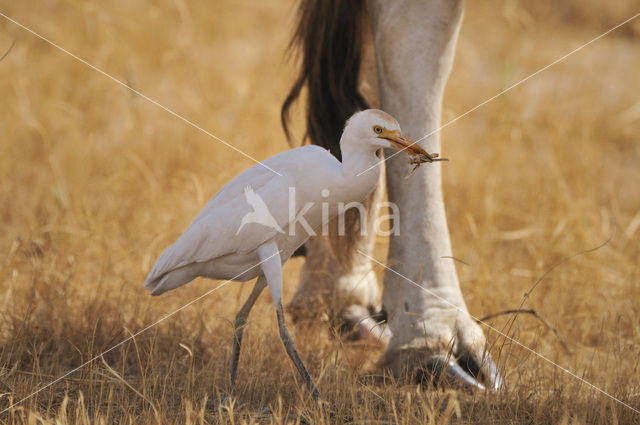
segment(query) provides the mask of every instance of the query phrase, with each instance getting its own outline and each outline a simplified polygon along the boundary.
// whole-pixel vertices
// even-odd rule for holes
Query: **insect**
[[[431,163],[439,161],[448,161],[448,158],[439,158],[439,153],[428,154],[419,153],[415,155],[410,155],[408,160],[409,164],[414,164],[415,166],[405,178],[405,179],[411,176],[417,169],[421,165],[426,162]]]

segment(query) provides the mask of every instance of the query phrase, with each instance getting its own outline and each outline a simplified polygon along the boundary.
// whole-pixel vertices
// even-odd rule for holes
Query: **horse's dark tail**
[[[300,72],[283,104],[281,112],[281,121],[288,139],[290,135],[288,127],[289,112],[292,105],[300,96],[303,88],[307,86],[308,94],[306,104],[306,137],[312,143],[329,149],[337,158],[341,159],[339,141],[346,120],[356,111],[368,108],[367,103],[358,90],[358,84],[364,37],[363,25],[367,25],[365,0],[301,0],[299,8],[298,24],[290,45],[291,50],[299,49],[301,56]]]

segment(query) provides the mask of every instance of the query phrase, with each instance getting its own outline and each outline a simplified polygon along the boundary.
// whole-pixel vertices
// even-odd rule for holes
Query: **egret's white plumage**
[[[317,228],[338,214],[338,205],[364,200],[375,188],[379,177],[379,167],[359,175],[363,171],[379,163],[376,151],[382,148],[406,149],[411,155],[429,155],[408,139],[401,136],[399,125],[393,117],[379,110],[367,110],[355,114],[348,120],[340,141],[342,163],[325,149],[315,146],[300,147],[276,155],[262,162],[268,167],[257,164],[240,174],[220,190],[208,203],[180,238],[159,257],[143,285],[156,296],[185,284],[200,276],[216,279],[231,279],[243,281],[259,277],[253,293],[238,315],[236,322],[237,327],[232,362],[232,383],[234,378],[239,351],[243,324],[258,294],[268,284],[276,308],[283,341],[290,356],[315,396],[319,395],[299,358],[285,327],[281,301],[281,266],[310,235],[303,221],[295,219],[300,213],[311,228]],[[259,213],[264,207],[269,208],[264,220],[246,220],[247,215]],[[322,203],[329,206],[329,214],[323,213]],[[295,191],[295,205],[290,198],[290,190]]]

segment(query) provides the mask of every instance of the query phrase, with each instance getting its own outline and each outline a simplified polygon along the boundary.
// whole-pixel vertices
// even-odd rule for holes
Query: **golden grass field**
[[[204,279],[155,299],[140,286],[157,255],[181,233],[211,195],[252,161],[0,17],[0,56],[15,41],[14,49],[0,64],[0,407],[5,408],[214,287]],[[518,306],[535,281],[544,276],[523,307],[534,309],[556,327],[569,352],[549,329],[529,315],[519,315],[509,335],[639,410],[640,407],[640,17],[443,130],[444,186],[455,256],[469,265],[457,264],[469,311],[477,317]],[[284,57],[296,12],[292,2],[219,1],[1,1],[1,11],[260,160],[288,148],[279,123],[279,108],[295,73],[295,64]],[[248,292],[249,286],[231,283],[2,414],[0,424],[295,423],[305,414],[315,424],[338,422],[314,406],[282,348],[269,295],[263,294],[251,315],[238,375],[239,404],[231,411],[205,412],[204,401],[226,388],[232,338],[232,320]],[[397,383],[375,365],[382,351],[337,337],[325,321],[311,326],[290,325],[299,349],[326,398],[344,415],[371,424],[457,423],[640,424],[640,415],[493,333],[488,333],[509,387],[500,394],[467,394]],[[488,3],[468,2],[454,67],[445,98],[443,118],[446,122],[639,11],[637,1],[534,2],[502,0]],[[285,266],[285,301],[295,290],[302,259],[293,259]],[[503,329],[509,317],[491,319],[492,326]],[[386,244],[381,240],[376,255],[384,261]],[[602,248],[570,257],[607,242]]]

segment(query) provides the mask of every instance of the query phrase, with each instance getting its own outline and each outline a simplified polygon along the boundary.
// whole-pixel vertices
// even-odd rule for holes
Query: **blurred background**
[[[2,409],[210,289],[214,282],[202,280],[153,300],[140,286],[158,254],[180,234],[217,189],[253,162],[0,16],[0,56],[14,45],[0,65],[0,404]],[[451,160],[444,168],[445,199],[454,249],[463,290],[471,313],[478,317],[519,306],[526,291],[545,275],[523,306],[534,309],[558,330],[559,338],[533,317],[521,315],[509,331],[516,339],[640,409],[640,243],[640,17],[443,130],[442,154]],[[283,1],[21,1],[0,0],[0,11],[259,160],[289,148],[280,126],[279,109],[296,73],[295,58],[287,59],[286,49],[295,19],[296,4]],[[1,416],[7,424],[32,421],[70,423],[231,421],[230,416],[209,417],[202,407],[205,397],[224,388],[231,346],[231,321],[250,289],[237,283],[221,289]],[[508,393],[499,397],[441,392],[429,395],[419,388],[380,384],[375,363],[380,350],[339,339],[325,322],[295,330],[297,344],[328,398],[353,415],[401,424],[432,417],[437,421],[506,421],[516,419],[553,423],[598,423],[639,421],[636,414],[491,333],[489,336],[507,371]],[[638,2],[497,0],[490,2],[468,2],[454,66],[445,96],[443,122],[450,120],[640,11]],[[309,403],[282,351],[268,295],[263,295],[252,315],[238,380],[245,404],[235,413],[246,421],[272,421],[279,416],[259,417],[260,407],[273,402],[287,412]],[[303,259],[294,259],[285,266],[285,301],[293,294]],[[303,110],[294,110],[294,134],[301,143]],[[387,241],[380,239],[376,253],[384,261]],[[508,318],[499,316],[490,322],[502,330]],[[607,242],[602,248],[566,259]]]

